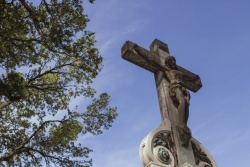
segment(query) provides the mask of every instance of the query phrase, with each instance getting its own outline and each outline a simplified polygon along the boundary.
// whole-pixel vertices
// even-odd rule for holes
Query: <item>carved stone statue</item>
[[[143,52],[143,51],[138,45],[134,44],[133,48],[138,54],[144,56],[142,57],[146,58],[146,62],[150,62],[156,69],[162,71],[165,75],[169,82],[169,94],[174,103],[178,110],[179,124],[178,128],[179,126],[180,133],[184,135],[187,141],[183,143],[187,143],[191,136],[191,132],[189,128],[187,127],[187,123],[189,115],[189,109],[190,95],[186,88],[184,84],[183,77],[184,76],[182,72],[183,70],[179,69],[179,68],[176,63],[176,59],[172,56],[167,56],[165,60],[165,65],[163,66],[150,60],[150,57],[152,60],[152,56],[149,56]],[[195,75],[194,79],[197,79],[197,75]]]
[[[170,83],[169,88],[169,94],[174,103],[178,106],[179,126],[179,128],[186,133],[189,134],[191,133],[189,127],[188,129],[187,124],[189,113],[189,109],[190,95],[188,91],[186,89],[183,84],[182,77],[182,73],[179,69],[176,64],[176,60],[173,56],[169,56],[165,59],[164,72]]]
[[[155,77],[156,88],[160,107],[162,122],[160,126],[149,133],[142,141],[140,147],[140,157],[144,167],[218,167],[215,161],[208,151],[196,140],[192,137],[191,132],[187,125],[189,114],[190,95],[188,91],[197,92],[202,86],[199,76],[189,71],[182,67],[177,65],[174,57],[170,55],[168,45],[158,40],[156,38],[150,46],[150,51],[147,50],[130,41],[125,42],[121,50],[123,58],[128,61],[140,67],[153,73]]]

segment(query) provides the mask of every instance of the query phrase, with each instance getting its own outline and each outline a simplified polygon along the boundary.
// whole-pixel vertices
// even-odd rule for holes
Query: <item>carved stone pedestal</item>
[[[155,129],[146,136],[141,143],[140,148],[140,157],[144,166],[145,167],[218,167],[212,156],[210,154],[196,139],[192,138],[190,140],[188,143],[188,147],[184,149],[187,149],[186,153],[190,152],[190,154],[183,157],[181,156],[185,154],[178,153],[178,148],[180,151],[180,146],[183,150],[183,147],[178,141],[177,134],[173,133],[170,120],[165,120],[160,126],[160,127]],[[184,158],[187,162],[183,163]]]
[[[151,132],[145,137],[141,143],[140,148],[140,157],[145,167],[175,167],[176,163],[176,154],[174,146],[173,137],[172,135],[170,121],[166,120],[159,128],[157,128]]]

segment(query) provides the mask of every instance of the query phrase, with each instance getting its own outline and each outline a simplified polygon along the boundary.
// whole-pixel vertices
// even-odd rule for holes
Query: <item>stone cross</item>
[[[177,80],[178,83],[182,85],[181,87],[180,95],[184,94],[182,90],[187,89],[194,92],[198,91],[202,85],[199,76],[177,65],[174,70],[167,70],[166,65],[166,58],[170,56],[169,52],[168,45],[156,39],[155,39],[150,46],[150,51],[143,48],[130,41],[126,41],[122,48],[122,58],[151,72],[154,73],[157,91],[161,114],[162,122],[170,122],[169,127],[173,133],[173,137],[175,142],[177,155],[179,164],[185,164],[187,163],[191,166],[195,166],[195,159],[193,155],[193,150],[189,140],[190,140],[192,132],[179,127],[183,125],[183,121],[186,123],[188,115],[188,111],[182,111],[184,109],[177,108],[181,103],[180,99],[174,100],[177,96],[178,92],[174,92],[175,98],[171,97],[171,89],[175,89],[174,82],[176,82],[176,77],[172,84],[171,75],[174,76],[180,73],[182,78],[181,79],[181,83]],[[185,120],[180,119],[182,112],[186,112]],[[183,100],[186,104],[187,109],[189,105],[189,100]],[[175,71],[174,75],[171,74]]]
[[[164,76],[164,62],[166,58],[166,57],[170,56],[169,54],[169,50],[167,44],[164,43],[156,39],[155,39],[151,45],[150,46],[150,51],[147,50],[137,45],[132,42],[128,41],[123,45],[122,50],[122,58],[147,70],[154,73],[155,77],[156,84],[159,101],[162,120],[166,119],[164,118],[169,118],[169,113],[166,111],[169,111],[168,106],[166,103],[166,98],[169,98],[167,94],[162,94],[167,87],[164,85],[163,81],[165,77]],[[196,92],[200,89],[202,85],[199,76],[179,66],[178,65],[178,69],[181,71],[183,84],[186,88],[194,92]],[[167,81],[167,86],[169,85],[169,81]]]

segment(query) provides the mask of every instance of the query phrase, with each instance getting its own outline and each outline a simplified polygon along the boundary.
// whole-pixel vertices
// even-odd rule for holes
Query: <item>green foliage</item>
[[[86,30],[86,25],[89,20],[87,16],[83,13],[84,9],[80,0],[42,0],[37,6],[25,0],[14,0],[10,1],[1,1],[0,6],[0,69],[1,67],[0,85],[0,165],[13,166],[40,166],[44,163],[48,166],[80,166],[87,167],[92,165],[92,161],[89,157],[90,149],[76,142],[80,134],[90,133],[96,135],[111,127],[111,124],[117,115],[116,108],[109,107],[110,98],[107,93],[101,94],[99,98],[95,98],[95,89],[91,88],[92,79],[96,77],[102,68],[102,57],[98,54],[98,49],[94,47],[95,41],[94,33]],[[70,102],[76,97],[92,99],[92,103],[87,106],[86,110],[81,111],[69,107]],[[61,113],[61,119],[53,117],[58,113]],[[90,4],[95,1],[89,0]]]

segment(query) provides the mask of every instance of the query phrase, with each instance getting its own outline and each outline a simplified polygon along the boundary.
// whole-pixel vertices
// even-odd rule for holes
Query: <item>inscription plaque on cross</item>
[[[197,165],[196,160],[194,157],[192,147],[190,143],[190,138],[192,137],[190,129],[187,127],[187,123],[189,112],[189,101],[190,97],[187,89],[193,92],[197,92],[202,86],[199,76],[189,71],[184,68],[177,65],[174,57],[170,56],[169,52],[168,45],[156,39],[155,39],[150,46],[150,51],[147,50],[130,41],[126,41],[122,48],[122,58],[151,72],[154,73],[157,91],[161,114],[162,122],[170,122],[170,124],[168,125],[172,132],[176,147],[176,157],[178,157],[178,164],[182,165],[187,163],[191,166]]]

